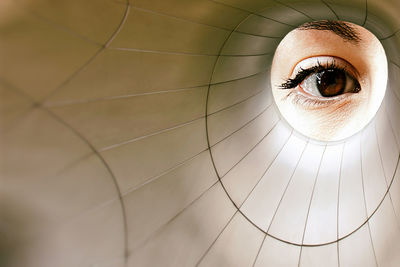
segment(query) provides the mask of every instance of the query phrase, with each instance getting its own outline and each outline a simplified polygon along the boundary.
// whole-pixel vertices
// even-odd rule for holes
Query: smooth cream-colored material
[[[400,229],[400,65],[399,0],[193,0],[103,0],[93,1],[7,0],[0,3],[0,265],[8,267],[31,266],[99,266],[103,267],[156,266],[400,266]],[[380,38],[388,58],[389,77],[385,99],[375,118],[361,132],[340,142],[328,143],[309,140],[292,129],[280,116],[272,99],[269,76],[273,54],[282,37],[296,26],[315,19],[340,19],[363,25]]]

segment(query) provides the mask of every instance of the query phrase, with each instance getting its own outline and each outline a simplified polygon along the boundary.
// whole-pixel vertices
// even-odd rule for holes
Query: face
[[[375,115],[383,99],[386,87],[387,75],[387,62],[383,47],[375,36],[364,28],[351,23],[334,21],[319,21],[305,24],[287,34],[278,47],[275,53],[271,70],[271,79],[273,95],[281,114],[294,129],[307,136],[321,141],[336,141],[352,135],[362,129]]]

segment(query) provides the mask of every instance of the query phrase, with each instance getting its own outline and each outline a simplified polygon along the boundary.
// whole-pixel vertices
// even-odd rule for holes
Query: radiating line
[[[209,85],[214,86],[246,79],[265,73],[266,73],[270,70],[268,69],[246,76],[225,81],[217,82],[209,84],[205,84],[193,86],[182,88],[171,89],[156,91],[147,92],[122,95],[103,97],[84,99],[71,100],[59,101],[48,102],[43,104],[43,106],[48,107],[55,107],[72,105],[79,104],[94,103],[92,102],[104,101],[115,100],[127,98],[144,96],[149,95],[161,94],[172,93],[197,89],[201,89],[203,87],[208,87]]]
[[[383,105],[387,120],[388,120],[390,127],[394,137],[395,141],[397,145],[398,150],[400,151],[400,144],[398,143],[397,136],[395,132],[393,127],[392,122],[389,115],[387,110],[387,106],[386,101]]]
[[[364,27],[366,23],[368,15],[368,0],[365,0],[365,15],[364,20],[361,26],[362,26]]]
[[[232,216],[228,221],[226,224],[222,229],[217,236],[210,245],[200,258],[195,265],[195,266],[199,266],[199,265],[208,253],[219,238],[221,235],[225,230],[231,222],[235,216],[238,212],[238,210],[236,210]]]
[[[400,157],[400,146],[397,140],[397,137],[394,131],[391,120],[390,119],[389,115],[386,108],[386,103],[383,104],[383,109],[385,113],[387,120],[388,124],[390,125],[391,131],[392,133],[399,152],[399,159]],[[392,206],[394,210],[394,213],[397,219],[398,225],[400,228],[400,220],[398,217],[394,208],[394,206],[393,202],[392,202]],[[395,175],[393,175],[392,179],[392,183],[395,178]],[[400,167],[396,165],[395,174],[397,169],[399,167]],[[390,190],[389,193],[390,195]],[[392,201],[392,199],[390,200]],[[382,161],[382,158],[381,159]],[[391,198],[391,195],[390,196]]]
[[[395,97],[395,98],[399,103],[400,105],[400,99],[395,90],[393,89],[391,84],[390,84],[388,85],[387,85],[390,89]],[[400,71],[400,66],[395,62],[391,60],[389,62],[391,63],[398,68],[399,68]]]
[[[363,170],[362,151],[362,135],[360,135],[360,156],[361,170],[362,186],[364,202],[366,217],[366,223],[368,227],[370,238],[371,244],[373,251],[376,264],[377,267],[378,265],[375,250],[372,238],[370,226],[369,221],[370,215],[369,217],[368,212],[366,198],[364,180]],[[383,198],[383,200],[386,196],[386,193]],[[389,188],[388,189],[389,191]],[[372,214],[371,215],[372,217]]]
[[[219,60],[219,56],[214,63],[214,64],[211,75],[210,76],[208,88],[206,97],[205,114],[206,125],[205,126],[206,134],[206,138],[210,156],[213,167],[216,174],[221,184],[232,203],[236,206],[230,197],[221,181],[220,180],[220,176],[216,167],[212,152],[211,151],[211,147],[209,135],[208,122],[208,117],[209,99],[211,84],[215,73],[217,64]],[[244,19],[240,21],[230,33],[225,40],[221,46],[219,52],[219,54],[221,54],[226,44],[232,36],[233,32],[239,28],[241,24],[245,22],[250,16],[250,14],[248,14]]]
[[[122,221],[123,221],[124,243],[124,251],[125,265],[128,257],[128,226],[127,221],[126,210],[119,185],[118,184],[116,177],[108,164],[105,160],[92,144],[91,144],[89,140],[84,137],[80,132],[71,126],[67,123],[61,118],[56,115],[46,108],[42,107],[43,110],[45,111],[58,122],[66,127],[87,145],[96,155],[108,172],[117,192],[121,209]]]
[[[107,146],[99,149],[99,151],[104,151],[119,147],[120,146],[124,145],[149,137],[156,135],[176,129],[188,125],[197,121],[201,119],[205,118],[205,116],[201,116],[186,122],[156,131],[149,134],[144,135],[137,137],[118,143]],[[248,122],[235,131],[224,137],[212,146],[212,147],[216,145],[229,137],[235,133],[240,130],[253,121],[258,117],[262,115],[272,104],[263,109],[258,115],[257,115]],[[244,100],[233,104],[226,108],[224,108],[213,113],[211,114],[215,114],[226,109],[231,108],[248,100],[254,96],[250,96],[250,97]]]
[[[195,122],[201,119],[205,118],[205,116],[201,116],[186,122],[156,131],[149,134],[144,135],[137,137],[118,143],[107,146],[99,149],[100,152],[104,151],[119,147],[120,146],[124,145],[149,137],[156,135],[176,129],[180,128]],[[266,111],[271,105],[269,105],[259,114],[244,125],[219,141],[215,144],[212,147],[221,142],[232,135],[233,134],[241,129],[261,115],[262,115],[262,113]],[[227,108],[231,108],[245,101],[241,101],[231,105]],[[225,110],[225,108],[212,113],[215,114],[219,112]],[[252,96],[247,99],[246,100],[250,99]]]
[[[127,0],[127,3],[125,12],[123,16],[122,20],[116,30],[111,36],[108,40],[104,45],[104,46],[106,49],[120,32],[121,30],[125,25],[130,12],[130,7],[129,0]]]
[[[61,226],[65,225],[78,221],[83,217],[89,215],[87,214],[93,213],[102,209],[103,209],[114,202],[119,202],[119,198],[117,195],[116,197],[109,199],[98,204],[92,207],[90,207],[86,209],[77,215],[64,219],[61,225]]]
[[[300,13],[308,18],[312,20],[316,20],[305,13],[293,7],[288,4],[285,3],[278,0],[273,0],[273,1],[278,3],[289,8],[298,12],[299,13]]]
[[[43,22],[66,33],[74,36],[82,40],[94,45],[100,46],[100,47],[104,45],[101,43],[91,39],[79,33],[72,30],[64,25],[60,24],[45,17],[44,17],[37,13],[33,11],[28,8],[22,8],[26,10],[32,15]]]
[[[340,20],[339,16],[337,14],[334,10],[328,3],[323,0],[319,0],[327,7],[328,7],[329,10],[333,13],[337,20]]]
[[[207,92],[206,100],[205,111],[204,115],[206,120],[206,135],[208,147],[209,152],[211,161],[213,165],[213,167],[218,178],[218,181],[216,182],[220,181],[219,178],[218,172],[217,172],[214,161],[212,157],[212,154],[210,150],[210,146],[208,134],[207,114],[208,106],[208,101],[211,84],[212,78],[216,68],[216,65],[218,61],[218,56],[214,63],[212,74],[210,75],[210,79]],[[232,34],[234,30],[232,30],[229,35],[225,40],[223,44],[220,49],[219,53],[220,55],[222,51],[227,41],[228,41]],[[245,20],[245,19],[236,26],[236,28]],[[205,254],[203,255],[206,255],[208,251],[208,249]],[[172,221],[174,218],[171,219],[171,220]]]
[[[246,102],[246,101],[251,99],[259,95],[268,90],[270,90],[271,89],[267,87],[267,88],[262,89],[259,91],[243,99],[232,104],[219,109],[208,114],[207,116],[211,116],[215,114],[231,108],[242,103]]]
[[[210,146],[211,147],[213,147],[220,143],[234,134],[242,129],[248,125],[256,119],[262,115],[270,108],[274,105],[272,103],[267,106],[259,113],[237,129],[233,131],[229,134],[226,136],[225,136],[220,140],[219,140]],[[208,118],[209,116],[205,117]]]
[[[270,227],[272,226],[273,222],[283,200],[288,188],[291,183],[293,177],[302,158],[304,153],[307,148],[309,144],[309,140],[308,139],[298,160],[292,173],[282,194],[278,204],[275,210],[272,218],[270,222],[266,232],[269,233]]]
[[[385,169],[382,156],[381,148],[379,143],[378,134],[376,128],[376,120],[374,121],[374,125],[375,131],[376,141],[378,148],[379,155],[384,177],[383,177],[385,181],[386,187],[389,188],[387,181],[386,172],[385,174]],[[396,218],[397,223],[397,227],[399,228],[400,231],[400,221],[396,213],[395,208],[391,195],[390,190],[388,194],[389,196],[389,197],[393,212]],[[393,175],[392,179],[396,178]],[[400,152],[399,150],[399,154],[400,156]]]
[[[395,32],[385,37],[381,38],[378,39],[381,41],[382,41],[390,38],[394,36],[399,32],[400,32],[400,29],[397,29]]]
[[[321,157],[317,171],[317,173],[314,180],[313,186],[309,203],[307,211],[306,219],[303,232],[302,239],[302,245],[304,242],[305,232],[306,232],[309,215],[311,208],[311,207],[313,200],[315,188],[318,180],[319,174],[323,159],[324,156],[327,148],[327,145],[325,145],[325,147]]]
[[[369,220],[373,217],[380,207],[388,194],[391,187],[393,183],[394,179],[392,178],[388,188],[383,196],[383,197],[380,202],[377,206],[375,210],[373,211],[369,217],[367,216],[366,220],[358,227],[351,232],[343,236],[336,241],[329,242],[321,244],[314,245],[308,244],[303,246],[315,247],[313,246],[321,246],[328,245],[334,243],[338,241],[341,241],[350,236],[356,232],[369,222]],[[399,166],[400,160],[400,153],[399,156],[397,160],[395,172],[393,175],[394,178],[396,174],[398,169],[400,169],[400,164]]]
[[[389,113],[387,109],[387,101],[390,101],[386,98],[383,104],[384,106],[385,113],[390,125],[392,133],[393,133],[395,140],[396,143],[399,151],[400,151],[400,140],[397,140],[400,138],[397,134],[393,126],[393,123],[389,115]]]
[[[130,7],[133,9],[148,13],[155,14],[157,15],[175,19],[178,20],[189,22],[195,24],[206,26],[229,32],[233,30],[228,28],[227,28],[210,24],[201,22],[195,21],[185,18],[172,15],[149,9],[138,7],[131,4],[130,3]]]
[[[10,123],[6,129],[0,129],[0,134],[4,134],[12,130],[15,126],[17,123],[19,121],[26,117],[30,112],[40,105],[38,102],[25,92],[19,88],[15,86],[10,84],[8,81],[4,80],[4,78],[0,78],[0,85],[2,85],[4,89],[12,92],[15,93],[29,102],[29,106],[23,111]]]
[[[186,165],[189,162],[193,160],[198,156],[208,150],[208,148],[202,150],[194,155],[189,157],[167,169],[156,175],[152,177],[147,179],[143,182],[140,184],[133,187],[129,188],[124,192],[122,192],[122,196],[124,197],[129,194],[130,194],[135,191],[136,191],[144,186],[153,182],[164,176],[169,173],[177,169],[182,166]]]
[[[250,196],[261,181],[264,177],[267,172],[280,154],[285,146],[292,135],[293,133],[293,129],[290,134],[285,141],[279,150],[276,154],[273,159],[268,165],[266,169],[265,169],[260,177],[256,183],[252,188],[245,198],[239,206],[239,210],[240,209]],[[225,175],[230,172],[228,171]],[[278,120],[278,124],[279,122],[281,120]]]
[[[137,48],[123,47],[110,47],[107,49],[112,50],[123,51],[132,52],[149,53],[158,54],[175,55],[182,56],[182,55],[203,57],[215,57],[219,56],[224,57],[254,57],[259,56],[272,55],[272,52],[268,52],[257,54],[220,54],[198,53],[191,52],[169,51],[156,50],[146,49]]]
[[[307,211],[307,213],[304,228],[302,236],[302,239],[301,244],[305,243],[304,242],[305,233],[307,228],[308,220],[312,202],[316,185],[319,175],[320,170],[324,155],[326,151],[327,147],[327,145],[326,144],[323,152],[321,156],[321,160],[320,160],[316,176],[315,177],[311,195]],[[300,249],[300,253],[299,257],[298,266],[300,266],[303,246],[301,246]]]
[[[83,161],[94,155],[97,155],[92,151],[88,153],[87,153],[73,161],[68,163],[68,164],[59,170],[55,173],[53,174],[51,178],[58,177],[58,176],[63,174],[72,168],[76,166],[82,162]]]
[[[209,85],[207,94],[206,103],[205,113],[206,119],[206,134],[207,142],[209,150],[210,157],[213,167],[214,171],[218,178],[218,180],[229,199],[236,209],[239,212],[254,226],[258,229],[263,232],[263,230],[261,229],[256,225],[246,216],[242,213],[231,197],[228,193],[224,185],[221,180],[221,178],[216,167],[212,152],[211,151],[209,136],[207,117],[208,112],[209,94],[212,80],[215,72],[216,66],[218,59],[215,62],[212,73],[210,77]],[[221,47],[220,51],[221,53],[224,48],[226,43],[229,39],[234,31],[248,18],[249,18],[249,15],[239,23],[237,25],[232,31],[225,41]]]
[[[233,169],[241,162],[257,147],[269,134],[276,126],[279,122],[279,120],[277,120],[277,121],[270,130],[268,130],[266,134],[251,148],[248,152],[246,152],[244,156],[229,169],[226,173],[221,176],[221,180],[224,177]],[[213,146],[215,146],[214,144]]]
[[[41,100],[41,103],[43,103],[57,92],[61,88],[67,84],[80,73],[89,65],[90,65],[98,55],[104,51],[104,49],[105,48],[101,47],[83,64],[75,71],[71,74],[62,82],[46,96]]]
[[[267,17],[258,13],[238,7],[230,5],[220,2],[219,2],[215,0],[208,0],[217,3],[221,5],[231,7],[231,8],[239,10],[245,12],[250,13],[252,15],[256,16],[273,21],[284,25],[289,26],[294,28],[295,26],[282,22],[272,18]],[[265,10],[265,6],[264,8],[261,8],[261,10]]]
[[[237,33],[248,35],[259,37],[273,39],[282,39],[285,37],[283,36],[273,36],[260,34],[252,33],[236,30],[234,31]]]
[[[207,116],[210,116],[220,112],[228,109],[245,102],[250,99],[268,90],[269,89],[268,87],[263,89],[262,89],[259,91],[239,101],[225,107],[219,109],[215,111],[208,114]]]
[[[267,235],[267,234],[264,233],[264,236],[260,246],[258,250],[255,258],[252,264],[252,267],[254,267],[257,261],[262,248],[266,239]]]
[[[50,107],[61,107],[74,105],[81,104],[87,104],[105,101],[119,100],[122,99],[137,97],[152,95],[161,94],[174,93],[193,90],[202,88],[205,89],[206,85],[201,85],[203,86],[196,86],[184,88],[167,90],[160,91],[156,91],[140,93],[123,95],[111,96],[94,98],[84,99],[69,100],[61,101],[56,101],[45,103],[44,102],[43,106]]]
[[[93,61],[99,54],[105,50],[105,49],[109,44],[115,37],[119,32],[123,26],[126,20],[129,13],[129,8],[130,10],[129,4],[126,4],[126,9],[121,21],[116,30],[111,36],[109,40],[100,48],[82,65],[68,77],[59,85],[53,90],[44,98],[42,99],[41,103],[43,103],[49,98],[54,95],[57,91],[68,83],[86,68],[89,64],[93,62]]]
[[[177,218],[184,212],[200,199],[205,195],[208,191],[219,183],[217,179],[215,182],[214,182],[198,196],[192,201],[182,209],[179,211],[166,222],[164,223],[155,230],[143,241],[136,246],[136,247],[132,249],[132,253],[137,247],[141,247],[144,244],[146,243],[159,233],[167,226]]]
[[[124,246],[124,266],[126,266],[128,257],[128,227],[126,214],[126,210],[124,202],[122,198],[121,191],[115,176],[108,164],[98,151],[78,130],[74,128],[48,109],[42,106],[42,102],[43,103],[57,91],[72,79],[92,62],[105,48],[120,30],[127,18],[129,11],[129,4],[127,1],[125,12],[122,18],[120,23],[117,27],[116,31],[112,34],[108,42],[93,55],[81,66],[57,87],[44,98],[42,100],[38,105],[45,111],[60,123],[69,129],[79,138],[88,145],[88,146],[97,156],[109,173],[112,181],[116,189],[119,199],[123,224]]]
[[[264,69],[256,73],[242,77],[237,78],[229,80],[217,82],[212,82],[206,85],[210,85],[212,86],[226,83],[231,82],[232,82],[245,79],[248,78],[250,78],[263,73],[267,73],[270,69],[271,68],[268,68]]]
[[[388,194],[391,187],[394,179],[391,179],[391,182],[388,188],[380,202],[377,206],[375,210],[373,211],[369,217],[367,217],[365,221],[351,232],[339,238],[339,239],[324,243],[314,244],[300,244],[285,240],[278,237],[270,234],[266,232],[257,225],[252,222],[244,213],[239,210],[239,211],[249,222],[253,224],[254,227],[265,233],[270,237],[275,239],[276,240],[290,245],[308,247],[318,247],[323,246],[330,245],[343,240],[347,238],[359,230],[366,224],[369,222],[369,221],[375,214],[382,204],[387,195]],[[400,153],[396,164],[396,171],[393,175],[393,178],[394,177],[399,169],[400,172]],[[360,143],[361,141],[361,136],[360,138]],[[235,207],[237,207],[235,203]],[[229,194],[228,197],[230,197]]]
[[[33,104],[28,107],[16,117],[9,123],[7,124],[7,128],[4,128],[0,129],[0,133],[1,135],[6,134],[11,131],[12,131],[12,129],[18,125],[18,123],[31,113],[37,106],[34,104]]]
[[[338,241],[339,239],[339,226],[340,202],[340,193],[342,176],[343,160],[345,147],[346,145],[346,141],[342,146],[342,150],[340,163],[339,172],[338,186],[337,195],[337,206],[336,213],[337,211],[336,225],[336,229],[337,233],[336,237]],[[336,242],[337,252],[337,258],[339,267],[340,267],[340,261],[339,252],[340,254],[339,245],[339,241]]]
[[[267,233],[257,225],[252,222],[244,213],[239,210],[240,213],[256,228],[265,233],[270,237],[275,239],[276,240],[290,245],[308,247],[318,247],[330,245],[343,240],[347,238],[359,230],[366,224],[369,222],[369,221],[375,214],[382,204],[387,195],[392,184],[392,182],[389,186],[389,188],[384,195],[377,207],[372,213],[370,217],[369,217],[359,226],[351,232],[343,236],[337,240],[330,241],[330,242],[315,244],[300,244],[285,240],[271,234]],[[396,165],[396,172],[397,172],[398,167],[400,171],[400,154]],[[235,207],[238,207],[235,205],[234,203]],[[395,172],[394,177],[396,174]],[[230,197],[229,194],[228,197]],[[393,183],[393,178],[392,181]]]
[[[229,32],[233,30],[231,29],[222,27],[204,23],[199,22],[184,18],[171,15],[167,14],[152,10],[132,6],[133,9],[135,9],[146,12],[155,14],[172,18],[196,24],[207,26],[215,28]],[[251,33],[243,32],[237,30],[237,29],[233,31],[236,32],[241,33],[243,34],[253,36],[257,36],[267,38],[281,38],[279,37],[274,37],[259,35]],[[244,21],[246,19],[245,17]],[[243,21],[239,22],[242,23],[242,22]]]
[[[153,136],[166,132],[176,129],[180,128],[193,123],[206,117],[202,116],[191,120],[171,127],[165,128],[161,130],[153,132],[152,133],[133,138],[125,141],[107,146],[99,149],[99,151],[103,152],[104,151],[116,148],[120,146],[128,144],[134,142]]]

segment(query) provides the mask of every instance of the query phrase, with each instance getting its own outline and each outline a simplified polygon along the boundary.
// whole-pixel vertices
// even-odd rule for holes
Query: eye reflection
[[[300,85],[300,88],[304,91],[314,96],[325,97],[331,97],[346,93],[358,93],[361,89],[359,84],[357,80],[356,80],[343,70],[335,69],[327,69],[311,75],[304,80]]]
[[[373,118],[381,103],[386,89],[387,69],[387,63],[385,53],[379,41],[372,33],[360,26],[351,23],[339,21],[318,21],[303,25],[286,35],[279,45],[274,56],[271,72],[271,80],[272,90],[275,102],[281,114],[292,127],[307,136],[318,140],[331,141],[343,139],[359,131]]]
[[[278,87],[281,89],[295,89],[305,97],[310,97],[316,101],[319,100],[321,101],[332,100],[333,97],[348,93],[358,93],[361,89],[360,83],[358,81],[354,76],[358,76],[356,69],[349,63],[342,59],[331,57],[313,57],[302,61],[296,65],[293,76],[295,78],[288,78]],[[291,91],[287,96],[294,95]]]

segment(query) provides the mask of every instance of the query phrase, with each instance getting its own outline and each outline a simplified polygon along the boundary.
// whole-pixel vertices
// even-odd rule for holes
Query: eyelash
[[[291,89],[295,88],[301,84],[303,80],[313,73],[318,72],[329,69],[338,70],[342,71],[347,72],[346,67],[341,67],[336,64],[335,60],[326,64],[321,64],[318,60],[316,66],[311,67],[307,69],[300,68],[300,70],[294,78],[288,78],[285,82],[278,86],[281,89]],[[297,93],[292,90],[286,95],[286,99],[290,97],[292,98],[292,102],[297,105],[301,105],[307,108],[321,108],[329,106],[334,103],[338,103],[346,99],[341,96],[337,97],[327,98],[322,99],[309,97],[302,94]]]
[[[340,67],[336,65],[335,61],[331,61],[327,66],[322,65],[320,62],[317,62],[317,65],[307,69],[302,69],[301,67],[299,72],[298,72],[294,78],[288,78],[285,82],[278,86],[281,89],[292,89],[296,87],[306,78],[310,75],[316,72],[320,72],[321,71],[330,69],[334,70],[338,70],[346,72],[346,68]]]

